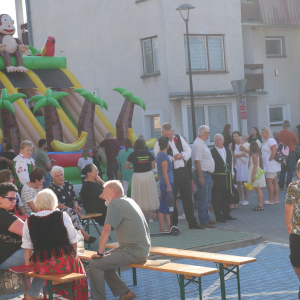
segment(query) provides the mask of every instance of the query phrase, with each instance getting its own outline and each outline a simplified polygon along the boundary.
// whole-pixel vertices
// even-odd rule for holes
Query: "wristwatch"
[[[97,250],[97,255],[101,257],[105,256],[103,255],[105,254],[100,254]]]

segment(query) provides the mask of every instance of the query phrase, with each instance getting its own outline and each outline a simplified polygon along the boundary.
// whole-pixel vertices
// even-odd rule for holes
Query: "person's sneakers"
[[[94,243],[96,241],[96,237],[90,236],[88,240],[84,240],[85,243],[90,244]]]
[[[154,219],[149,219],[149,224],[151,222],[152,224],[153,220]]]
[[[205,229],[205,226],[202,226],[198,224],[194,224],[196,225],[191,225],[193,226],[189,225],[189,229]]]
[[[219,222],[215,221],[210,221],[207,223],[212,224],[217,224]]]
[[[226,220],[237,220],[237,218],[233,218],[229,213],[226,217],[225,215],[224,218]]]
[[[220,223],[226,223],[227,221],[223,218],[221,219],[217,219],[217,222]]]
[[[245,200],[242,202],[242,205],[246,206],[244,205],[249,205],[249,202]]]
[[[120,295],[122,296],[118,299],[121,300],[128,300],[133,299],[137,296],[136,295],[132,290],[128,290],[130,291],[126,294],[124,295]]]
[[[210,223],[207,223],[203,225],[207,228],[215,229],[214,228],[216,227],[208,224]]]
[[[182,215],[178,216],[178,220],[179,219],[181,220],[186,219],[186,217],[184,213]]]

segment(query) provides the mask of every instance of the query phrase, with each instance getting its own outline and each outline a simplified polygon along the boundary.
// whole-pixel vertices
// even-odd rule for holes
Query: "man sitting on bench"
[[[105,286],[105,280],[115,297],[121,295],[120,300],[125,300],[132,299],[136,297],[135,293],[131,290],[126,285],[117,274],[116,269],[129,264],[146,262],[148,256],[150,251],[150,235],[147,223],[142,211],[133,199],[124,196],[124,191],[121,183],[116,180],[105,182],[103,194],[100,196],[106,200],[107,212],[105,223],[100,240],[99,249],[96,254],[92,256],[93,260],[89,264],[89,268],[91,291],[92,299],[96,300],[100,299],[102,300],[106,299]],[[106,244],[108,240],[111,230],[115,230],[115,234],[120,247],[104,253]]]

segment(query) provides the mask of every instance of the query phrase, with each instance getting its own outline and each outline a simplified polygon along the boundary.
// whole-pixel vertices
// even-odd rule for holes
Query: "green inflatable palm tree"
[[[16,154],[20,153],[19,152],[19,148],[21,143],[21,140],[19,128],[15,115],[15,111],[13,106],[12,103],[19,99],[25,97],[26,99],[26,95],[21,93],[17,93],[9,95],[6,89],[3,89],[1,95],[0,101],[1,119],[2,129],[3,133],[3,137],[8,138],[12,141],[12,146]]]
[[[52,89],[48,89],[45,94],[45,96],[41,95],[36,95],[30,98],[29,102],[37,102],[34,108],[34,113],[40,108],[44,107],[45,126],[46,130],[46,136],[48,147],[48,151],[54,151],[51,145],[52,140],[57,140],[63,143],[62,125],[56,109],[60,109],[60,106],[57,100],[61,98],[69,95],[64,92],[60,92],[52,93]]]

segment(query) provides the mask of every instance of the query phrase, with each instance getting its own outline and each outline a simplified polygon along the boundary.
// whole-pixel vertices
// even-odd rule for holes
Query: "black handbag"
[[[238,192],[234,185],[232,185],[232,193],[230,198],[229,201],[230,204],[238,204],[239,202],[239,197]]]

